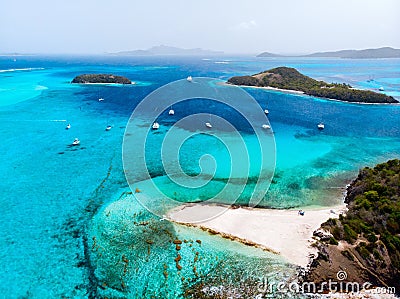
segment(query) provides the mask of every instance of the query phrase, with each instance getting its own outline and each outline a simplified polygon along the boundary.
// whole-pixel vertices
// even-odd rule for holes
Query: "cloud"
[[[250,20],[252,21],[245,21],[241,22],[232,28],[232,29],[239,30],[249,30],[253,29],[257,27],[257,24],[255,20]]]

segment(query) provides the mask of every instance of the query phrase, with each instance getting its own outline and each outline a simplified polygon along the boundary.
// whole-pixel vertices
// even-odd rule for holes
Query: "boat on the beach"
[[[69,124],[68,123],[65,129],[68,130],[71,128],[71,125]]]
[[[317,126],[319,130],[323,130],[325,126],[324,125],[323,123],[319,123]]]
[[[110,125],[108,125],[105,130],[108,131],[110,131],[112,128],[112,126]]]
[[[187,79],[188,82],[192,82],[193,79],[192,76],[188,76]]]
[[[75,138],[72,144],[74,146],[76,146],[80,144],[80,140],[77,138]]]
[[[160,127],[159,123],[155,122],[154,122],[152,126],[152,129],[155,130],[159,129],[159,125]]]

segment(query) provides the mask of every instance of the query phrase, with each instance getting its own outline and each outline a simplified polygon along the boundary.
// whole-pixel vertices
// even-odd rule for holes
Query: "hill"
[[[263,87],[272,87],[282,89],[301,91],[308,95],[313,96],[350,102],[369,103],[398,103],[393,97],[384,94],[366,90],[362,90],[352,89],[350,85],[343,83],[344,84],[334,83],[327,83],[323,81],[318,81],[302,74],[293,68],[285,67],[278,67],[260,73],[249,76],[239,76],[233,77],[228,80],[228,83],[236,85]]]
[[[347,273],[347,280],[363,283],[367,281],[376,286],[395,287],[399,295],[400,291],[400,234],[400,160],[396,159],[378,165],[373,168],[366,167],[360,171],[358,176],[348,187],[345,201],[348,205],[348,210],[345,216],[340,215],[339,219],[330,219],[320,227],[327,233],[319,245],[319,256],[313,261],[309,273],[305,275],[307,280],[320,283],[334,277],[340,269],[345,269]]]
[[[295,56],[280,55],[267,52],[264,52],[256,56],[258,57],[327,57],[325,58],[334,57],[338,58],[361,59],[367,59],[390,58],[400,58],[400,49],[396,49],[389,47],[383,47],[381,48],[372,49],[354,50],[347,50],[324,52],[319,52],[306,55],[293,55]]]
[[[71,83],[79,83],[83,84],[92,83],[115,84],[132,84],[132,82],[127,78],[126,77],[109,74],[84,74],[76,76]]]
[[[205,50],[200,48],[185,49],[176,47],[161,45],[159,46],[155,46],[151,48],[144,50],[122,51],[123,52],[112,53],[113,55],[128,56],[151,56],[155,55],[164,56],[204,56],[217,55],[221,55],[224,53],[220,51]]]
[[[259,54],[258,53],[257,57],[285,57],[285,55],[282,55],[268,52],[264,52]]]

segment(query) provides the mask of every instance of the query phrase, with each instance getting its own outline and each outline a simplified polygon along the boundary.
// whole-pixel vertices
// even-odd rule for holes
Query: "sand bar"
[[[175,222],[182,224],[199,227],[205,230],[210,230],[229,238],[235,239],[244,243],[255,245],[281,255],[289,262],[303,267],[307,266],[311,256],[317,253],[316,249],[310,246],[313,242],[313,232],[319,228],[321,224],[330,218],[338,218],[339,214],[344,213],[346,209],[345,204],[332,207],[322,208],[306,208],[302,210],[305,212],[304,216],[299,215],[297,210],[262,209],[256,208],[228,208],[217,205],[190,204],[183,205],[169,212],[167,218]],[[203,215],[215,215],[220,214],[219,216],[200,222],[193,222],[193,219],[199,219]]]

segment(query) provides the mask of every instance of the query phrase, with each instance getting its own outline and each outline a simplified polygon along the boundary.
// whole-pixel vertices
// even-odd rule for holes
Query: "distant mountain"
[[[400,58],[400,49],[396,49],[389,47],[383,47],[375,49],[353,50],[346,50],[326,52],[319,52],[311,54],[305,55],[292,55],[294,56],[273,54],[268,52],[264,52],[256,56],[258,57],[280,57],[278,56],[285,57],[332,57],[341,58],[360,59],[364,59],[387,58]]]
[[[346,50],[331,52],[323,52],[315,53],[305,56],[308,57],[328,57],[351,58],[355,59],[370,58],[400,58],[400,49],[396,49],[389,47],[384,47],[382,48],[375,49],[353,50]]]
[[[256,56],[259,57],[284,57],[284,55],[276,54],[268,52],[264,52]]]
[[[185,49],[176,47],[161,45],[159,46],[155,46],[146,50],[142,50],[124,51],[111,54],[115,55],[128,56],[149,56],[158,55],[162,56],[165,55],[170,56],[168,55],[175,56],[206,56],[217,55],[221,55],[224,53],[221,51],[217,51],[207,50],[199,48]]]

